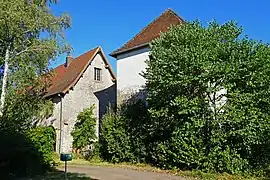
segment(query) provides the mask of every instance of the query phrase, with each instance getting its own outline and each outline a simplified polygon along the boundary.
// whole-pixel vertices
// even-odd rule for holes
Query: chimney
[[[73,59],[70,53],[68,53],[66,57],[66,60],[65,67],[68,67],[69,66]]]

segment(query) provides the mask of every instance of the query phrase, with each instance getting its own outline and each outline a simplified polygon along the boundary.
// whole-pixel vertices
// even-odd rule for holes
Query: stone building
[[[116,104],[116,78],[110,65],[101,48],[97,47],[75,58],[67,56],[65,63],[52,70],[52,78],[50,78],[50,85],[45,96],[46,97],[52,99],[54,106],[53,115],[48,119],[42,122],[43,125],[53,125],[56,130],[56,152],[71,152],[72,148],[72,138],[71,133],[75,124],[78,114],[84,110],[82,109],[95,105],[94,113],[97,119],[96,134],[98,138],[99,132],[99,126],[102,115],[106,112],[108,106]]]
[[[169,9],[164,12],[136,35],[124,45],[110,54],[113,57],[117,59],[117,93],[119,101],[122,99],[129,98],[131,94],[137,93],[142,90],[145,84],[145,79],[140,74],[145,71],[146,67],[145,60],[149,59],[149,54],[150,50],[149,45],[153,39],[158,38],[161,32],[166,32],[171,26],[181,24],[185,21],[180,17],[173,11]],[[139,93],[140,96],[143,93]]]

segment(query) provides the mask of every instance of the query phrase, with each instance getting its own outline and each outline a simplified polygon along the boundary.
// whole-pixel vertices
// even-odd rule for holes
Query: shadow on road
[[[56,171],[54,172],[50,172],[45,175],[41,176],[38,176],[34,178],[19,179],[22,180],[63,180],[65,179],[65,175],[64,171]],[[84,174],[78,173],[68,173],[68,180],[98,180],[100,179],[96,179],[88,177]]]

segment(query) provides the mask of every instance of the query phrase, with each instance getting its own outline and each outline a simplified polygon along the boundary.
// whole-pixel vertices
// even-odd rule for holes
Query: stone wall
[[[109,104],[116,104],[116,87],[115,82],[112,81],[112,77],[109,71],[106,67],[101,55],[97,54],[96,56],[72,90],[71,90],[62,97],[56,96],[52,98],[55,107],[54,108],[53,116],[46,120],[47,125],[53,125],[57,131],[56,147],[56,151],[59,152],[60,128],[61,99],[62,101],[62,144],[60,152],[72,152],[72,138],[71,133],[74,127],[78,114],[83,111],[83,109],[90,107],[90,106],[95,104],[94,113],[97,118],[96,134],[98,138],[99,130],[99,126],[102,115],[105,113]],[[100,68],[102,71],[102,81],[94,81],[94,67]]]

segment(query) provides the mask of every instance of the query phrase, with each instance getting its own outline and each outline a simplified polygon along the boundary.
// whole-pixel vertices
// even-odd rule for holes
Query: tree
[[[70,27],[70,17],[66,14],[61,15],[63,16],[58,17],[51,13],[50,8],[49,10],[50,5],[57,3],[57,0],[14,0],[12,1],[0,0],[0,58],[3,69],[2,86],[0,102],[0,116],[2,116],[4,108],[7,88],[9,86],[19,88],[24,88],[28,86],[32,86],[33,82],[37,82],[38,78],[47,71],[50,58],[53,59],[59,54],[66,50],[66,46],[64,42],[64,30]]]
[[[97,138],[96,135],[96,128],[97,126],[96,121],[97,123],[96,118],[93,117],[93,112],[94,106],[92,106],[90,107],[85,109],[80,113],[79,114],[77,118],[76,124],[74,125],[74,129],[71,134],[73,137],[73,148],[80,150],[88,145],[90,145],[92,141],[93,141]]]
[[[151,58],[146,62],[148,66],[144,75],[146,79],[150,117],[150,128],[148,132],[152,139],[152,149],[151,154],[152,160],[162,167],[171,168],[175,167],[189,169],[199,169],[210,171],[237,173],[249,170],[263,170],[269,163],[269,144],[270,126],[268,121],[270,109],[270,47],[266,44],[251,40],[246,37],[241,38],[242,29],[232,22],[220,25],[212,21],[207,27],[203,27],[199,22],[194,22],[172,27],[168,32],[161,34],[160,38],[153,41],[151,47]],[[222,98],[225,102],[221,103]]]

